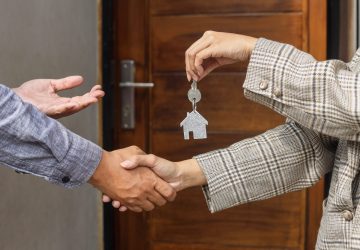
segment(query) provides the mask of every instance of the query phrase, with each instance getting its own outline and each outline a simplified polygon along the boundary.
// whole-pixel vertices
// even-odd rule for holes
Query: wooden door
[[[312,52],[320,59],[325,59],[326,43],[326,7],[325,0],[144,0],[114,0],[114,45],[112,59],[118,62],[124,59],[133,59],[136,63],[136,82],[154,82],[155,86],[152,90],[144,89],[136,89],[136,126],[134,130],[121,129],[120,108],[120,88],[115,84],[111,94],[113,99],[114,125],[113,141],[116,148],[136,144],[145,150],[174,161],[190,158],[194,155],[229,145],[245,138],[259,134],[284,122],[284,118],[266,108],[244,99],[242,86],[245,75],[246,65],[231,65],[214,72],[199,83],[203,98],[197,108],[209,121],[207,140],[184,141],[179,124],[191,108],[186,96],[189,87],[184,70],[184,51],[207,30],[211,30],[246,34],[257,37],[263,37],[288,43],[306,51]],[[179,193],[176,201],[152,212],[140,214],[129,213],[121,214],[116,212],[114,229],[115,237],[115,249],[120,250],[170,250],[285,249],[313,249],[320,217],[323,192],[321,183],[309,191],[295,192],[268,200],[243,205],[214,214],[210,214],[206,206],[201,188],[194,188]]]

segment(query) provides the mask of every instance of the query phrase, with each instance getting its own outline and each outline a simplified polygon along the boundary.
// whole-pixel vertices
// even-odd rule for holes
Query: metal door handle
[[[119,86],[121,87],[125,87],[142,88],[150,88],[154,87],[154,83],[143,83],[127,82],[120,82]]]
[[[135,88],[150,88],[154,87],[154,83],[134,83],[135,73],[135,62],[132,60],[121,60],[121,80],[119,86],[121,89],[121,127],[124,129],[135,129]]]

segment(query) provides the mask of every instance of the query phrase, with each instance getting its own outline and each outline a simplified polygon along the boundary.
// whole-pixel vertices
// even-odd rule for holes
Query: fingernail
[[[133,164],[133,162],[128,160],[124,160],[126,161],[121,162],[121,165],[125,168],[131,168]]]
[[[187,79],[190,83],[191,79],[190,76],[187,74]]]
[[[120,212],[124,212],[128,209],[127,208],[123,206],[122,207],[121,206],[119,210]]]

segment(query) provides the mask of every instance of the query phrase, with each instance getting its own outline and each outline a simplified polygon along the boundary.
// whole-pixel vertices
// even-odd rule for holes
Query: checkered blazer
[[[245,97],[271,108],[288,118],[286,123],[255,137],[238,142],[227,148],[195,156],[206,176],[209,184],[203,188],[210,211],[214,212],[243,203],[270,198],[277,195],[306,188],[314,184],[329,171],[333,171],[329,196],[324,203],[323,216],[318,235],[316,249],[360,249],[360,213],[355,213],[359,203],[360,193],[359,181],[360,147],[360,49],[350,63],[334,60],[318,62],[310,55],[299,50],[292,46],[259,38],[251,57],[244,86]]]

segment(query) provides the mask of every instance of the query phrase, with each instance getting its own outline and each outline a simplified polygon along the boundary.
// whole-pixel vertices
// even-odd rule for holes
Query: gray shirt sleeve
[[[10,89],[0,84],[0,165],[10,167],[19,171],[28,173],[45,178],[46,180],[69,188],[77,186],[87,182],[94,172],[100,161],[102,153],[102,149],[88,140],[84,139],[68,130],[62,125],[54,119],[48,117],[37,109],[32,105],[24,102]]]

